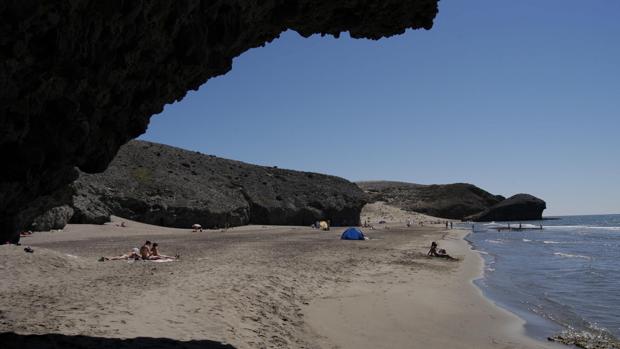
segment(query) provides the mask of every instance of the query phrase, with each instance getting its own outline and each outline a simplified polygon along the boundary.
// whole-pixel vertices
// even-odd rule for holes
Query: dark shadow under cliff
[[[137,349],[141,348],[146,349],[235,349],[234,346],[211,340],[198,340],[182,341],[166,338],[141,337],[124,339],[118,338],[95,337],[89,336],[55,334],[33,335],[24,335],[11,332],[0,333],[0,341],[3,349],[56,349],[60,348],[67,349]]]

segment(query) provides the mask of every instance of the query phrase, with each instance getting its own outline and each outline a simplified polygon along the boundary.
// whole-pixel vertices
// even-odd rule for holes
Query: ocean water
[[[544,338],[562,333],[564,337],[584,336],[598,342],[616,343],[608,347],[616,347],[620,333],[620,215],[545,217],[554,219],[531,222],[521,222],[523,228],[535,228],[542,224],[543,230],[497,231],[497,227],[508,225],[500,222],[486,223],[476,223],[473,231],[466,239],[482,254],[485,260],[485,276],[476,282],[486,295],[500,305],[512,311],[527,321],[526,330],[535,337]],[[518,227],[519,223],[511,222],[511,227]],[[471,224],[462,227],[472,228]]]

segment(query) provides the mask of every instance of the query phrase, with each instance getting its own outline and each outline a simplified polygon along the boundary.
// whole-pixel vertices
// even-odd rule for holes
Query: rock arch
[[[181,0],[177,1],[155,0],[85,0],[63,1],[39,0],[9,0],[0,2],[0,108],[0,238],[1,242],[19,239],[15,214],[35,198],[71,182],[76,176],[74,166],[88,172],[103,172],[122,144],[144,132],[151,116],[160,112],[166,104],[182,99],[187,91],[196,89],[212,77],[223,74],[231,69],[232,59],[251,48],[258,47],[278,37],[281,32],[291,28],[306,37],[316,33],[335,35],[348,30],[353,38],[377,39],[402,33],[407,29],[431,29],[437,10],[437,0]]]

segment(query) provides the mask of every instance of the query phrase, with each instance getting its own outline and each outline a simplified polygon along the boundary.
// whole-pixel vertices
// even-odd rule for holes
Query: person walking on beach
[[[450,221],[450,229],[453,229],[453,223],[454,222]]]

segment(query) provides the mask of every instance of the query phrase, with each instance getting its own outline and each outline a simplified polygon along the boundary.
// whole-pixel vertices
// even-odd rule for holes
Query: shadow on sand
[[[126,339],[84,336],[76,335],[77,336],[58,334],[30,335],[23,335],[10,332],[0,333],[0,341],[2,349],[25,349],[29,348],[54,349],[60,348],[75,349],[114,349],[135,349],[170,349],[174,348],[191,349],[236,349],[231,345],[209,340],[198,340],[182,341],[165,338],[161,338],[139,337]]]

